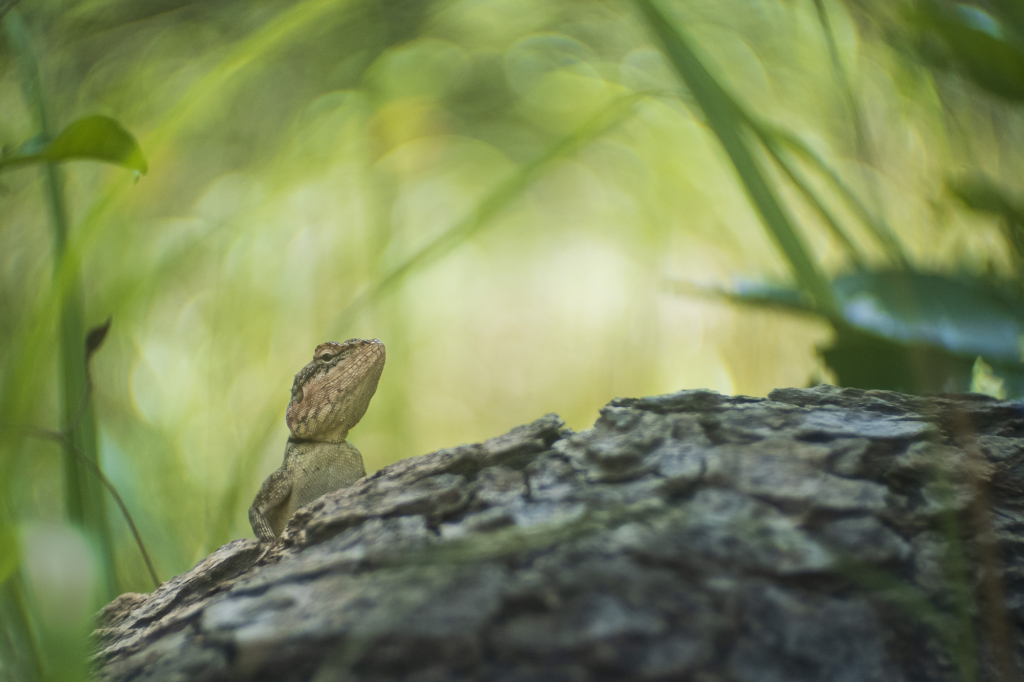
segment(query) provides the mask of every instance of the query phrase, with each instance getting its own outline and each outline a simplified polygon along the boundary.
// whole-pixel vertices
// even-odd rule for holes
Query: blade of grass
[[[815,7],[822,29],[835,76],[852,120],[858,153],[865,162],[869,160],[869,148],[866,131],[863,125],[859,106],[850,83],[848,75],[842,63],[832,27],[823,0],[814,0]]]
[[[755,130],[769,154],[798,190],[816,211],[834,236],[843,246],[854,265],[860,269],[864,268],[866,263],[864,256],[839,223],[837,219],[824,204],[806,180],[786,157],[777,144],[770,138],[763,137]]]
[[[574,131],[554,144],[536,159],[517,170],[479,201],[470,212],[435,239],[421,248],[378,280],[361,291],[339,314],[333,326],[336,335],[341,335],[354,316],[366,305],[392,290],[413,273],[440,259],[478,232],[546,171],[552,162],[576,153],[587,144],[627,118],[635,104],[646,96],[641,92],[618,97]]]
[[[105,500],[99,482],[87,473],[76,454],[76,450],[99,468],[95,415],[88,404],[80,417],[73,425],[69,420],[76,414],[80,398],[88,389],[85,349],[84,305],[77,262],[72,265],[71,284],[60,308],[59,321],[59,366],[62,379],[60,403],[62,424],[70,429],[64,447],[64,505],[70,520],[82,527],[94,542],[106,571],[106,590],[110,598],[118,593],[112,569],[114,562],[113,542],[105,512]],[[12,8],[3,18],[5,33],[18,59],[26,104],[33,112],[39,136],[47,141],[52,135],[35,56],[24,22],[17,8]],[[68,238],[68,220],[61,173],[57,163],[43,162],[46,198],[53,235],[54,262],[59,262],[65,254]]]
[[[852,189],[845,183],[837,172],[814,151],[795,135],[767,124],[748,112],[741,111],[745,121],[761,140],[770,139],[790,149],[817,169],[870,232],[892,263],[904,269],[912,270],[913,268],[894,232],[885,220],[874,215]]]
[[[44,429],[33,429],[29,432],[38,438],[55,441],[65,446],[71,446],[80,460],[100,481],[114,499],[140,551],[147,569],[154,584],[154,589],[158,588],[161,583],[133,519],[122,498],[112,483],[97,464],[83,455],[70,441],[66,435]]]
[[[62,431],[57,431],[35,427],[24,428],[25,433],[41,439],[54,441],[65,447],[70,447],[73,453],[84,466],[97,478],[115,501],[130,530],[156,588],[160,585],[155,569],[132,517],[127,507],[116,488],[95,462],[87,458],[70,438],[70,434],[84,416],[87,408],[91,402],[93,384],[87,363],[86,373],[87,385],[84,395],[80,397],[78,407]],[[101,345],[109,330],[112,319],[108,318],[105,324],[92,329],[87,338],[85,351],[86,363]],[[4,560],[10,561],[13,551],[4,547],[5,536],[0,532],[0,573],[0,583],[6,578]],[[12,561],[11,567],[17,566],[17,561]]]
[[[30,610],[26,602],[23,578],[16,572],[0,584],[0,612],[3,616],[0,620],[0,652],[5,679],[32,681],[42,679],[45,657],[37,633],[32,627]]]
[[[725,302],[740,306],[749,306],[761,309],[769,309],[788,313],[818,317],[819,313],[810,305],[802,303],[796,300],[785,300],[781,297],[775,297],[765,294],[751,294],[739,293],[715,287],[706,286],[693,282],[689,282],[682,280],[668,279],[664,281],[666,289],[676,294],[687,296],[692,296]],[[796,295],[801,293],[796,290],[792,290]]]
[[[868,170],[868,166],[874,166],[873,148],[868,129],[865,124],[859,103],[854,93],[848,74],[841,61],[834,33],[823,0],[814,0],[815,6],[828,49],[836,81],[849,113],[854,133],[854,140],[858,157],[862,163],[861,168],[863,186],[868,193],[876,212],[882,213],[884,209],[875,179]],[[906,267],[907,262],[899,261],[897,265]]]
[[[690,46],[688,39],[679,27],[672,24],[653,0],[634,0],[649,30],[661,43],[670,62],[705,114],[705,119],[729,157],[746,191],[765,226],[786,258],[797,283],[809,296],[820,314],[837,321],[840,316],[828,282],[808,253],[807,249],[762,173],[744,137],[741,118],[733,99],[707,69]]]

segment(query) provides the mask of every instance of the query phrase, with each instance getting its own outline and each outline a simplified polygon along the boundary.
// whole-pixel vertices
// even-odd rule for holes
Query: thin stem
[[[748,121],[759,137],[764,134],[771,134],[781,143],[816,167],[835,189],[839,195],[869,230],[886,253],[902,269],[913,269],[900,243],[885,220],[874,215],[864,203],[832,168],[815,152],[796,136],[784,131],[772,129],[745,112]]]
[[[58,442],[71,450],[92,471],[114,499],[128,525],[142,556],[155,587],[158,588],[161,584],[146,548],[128,509],[119,493],[97,464],[85,456],[66,434],[55,431],[30,426],[26,431],[27,435],[38,438]]]
[[[858,101],[854,94],[848,74],[841,61],[834,33],[823,0],[813,0],[825,36],[831,61],[846,105],[848,109],[854,132],[854,138],[858,156],[865,165],[874,166],[874,157],[869,133]],[[862,164],[861,168],[864,184],[876,211],[881,212],[883,208],[877,185],[866,167]],[[897,265],[906,267],[906,262],[900,260]]]
[[[760,131],[755,129],[766,150],[798,190],[819,214],[836,239],[844,246],[855,266],[861,269],[865,267],[865,258],[858,248],[842,228],[835,217],[813,191],[808,183],[782,154],[777,143],[768,137],[760,135]]]
[[[59,442],[91,470],[114,499],[127,523],[143,558],[154,584],[158,588],[161,583],[132,517],[120,495],[112,483],[105,475],[97,463],[84,455],[71,438],[78,421],[86,412],[93,390],[93,384],[88,362],[93,352],[98,349],[110,325],[109,318],[104,326],[93,330],[87,342],[85,368],[86,386],[77,409],[62,431],[57,431],[35,427],[29,427],[25,429],[26,434],[33,437]]]
[[[967,469],[972,493],[970,507],[971,520],[976,540],[980,564],[980,590],[985,603],[983,613],[995,660],[998,682],[1010,682],[1019,678],[1011,640],[1008,616],[1005,605],[1002,563],[999,558],[991,511],[991,502],[987,482],[981,473],[985,465],[985,458],[979,449],[969,417],[965,412],[957,410],[953,415],[953,427],[958,436],[959,445],[967,455]]]

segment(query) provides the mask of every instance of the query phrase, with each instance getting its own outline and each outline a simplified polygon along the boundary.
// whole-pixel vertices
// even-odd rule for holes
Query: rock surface
[[[252,540],[235,540],[150,595],[123,595],[104,610],[97,635],[96,674],[100,680],[691,680],[695,682],[895,682],[1017,679],[1024,650],[1024,406],[974,395],[921,398],[894,393],[819,386],[814,389],[779,389],[763,400],[699,390],[639,399],[617,399],[605,407],[593,430],[573,434],[552,414],[496,438],[397,462],[345,489],[325,496],[296,513],[278,544],[266,550]]]

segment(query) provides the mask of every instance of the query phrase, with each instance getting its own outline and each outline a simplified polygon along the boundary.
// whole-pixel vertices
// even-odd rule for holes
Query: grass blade
[[[738,306],[748,306],[768,310],[799,315],[818,316],[818,311],[802,301],[799,290],[778,290],[774,292],[767,290],[756,292],[732,291],[725,289],[682,280],[670,279],[665,281],[665,289],[681,296],[688,296],[729,303]],[[781,294],[790,292],[793,296],[784,296]]]
[[[71,264],[69,288],[59,307],[59,364],[61,380],[61,422],[69,431],[64,447],[64,505],[70,521],[82,526],[95,543],[106,570],[106,590],[111,598],[118,593],[112,569],[114,563],[113,542],[106,516],[105,501],[99,481],[88,474],[75,451],[99,467],[95,414],[89,404],[74,424],[69,422],[78,410],[80,399],[88,390],[85,344],[84,305],[77,262]],[[17,8],[12,8],[3,19],[4,29],[18,59],[26,104],[33,112],[40,137],[50,140],[51,132],[37,64],[25,24]],[[67,247],[69,224],[61,174],[56,162],[48,161],[43,164],[46,200],[53,232],[53,256],[56,264],[64,258]]]
[[[812,260],[807,249],[762,173],[743,135],[742,119],[732,98],[708,71],[691,48],[681,29],[673,25],[652,0],[635,0],[650,30],[660,41],[670,62],[703,111],[708,124],[724,148],[765,226],[786,258],[797,283],[810,298],[819,312],[830,319],[838,320],[840,315],[827,280]]]
[[[866,265],[865,257],[860,250],[843,229],[836,218],[824,204],[806,180],[784,155],[778,144],[769,137],[763,137],[755,130],[765,148],[792,183],[818,213],[835,238],[842,244],[851,260],[858,269],[864,269]]]
[[[113,498],[127,524],[135,542],[140,551],[148,572],[154,584],[154,589],[158,588],[161,583],[135,523],[125,503],[113,484],[106,476],[96,462],[85,457],[64,434],[42,429],[32,429],[31,433],[36,437],[54,441],[73,448],[76,455],[79,459],[99,480]]]
[[[815,6],[828,49],[838,87],[842,95],[850,116],[857,153],[862,163],[861,168],[863,186],[869,195],[875,210],[881,213],[884,209],[875,178],[869,171],[867,166],[874,166],[874,153],[869,131],[865,124],[861,108],[850,81],[849,76],[841,61],[837,42],[823,0],[814,0]],[[906,268],[906,261],[897,259],[896,264]],[[892,255],[901,256],[901,251]]]
[[[861,221],[879,244],[893,264],[904,269],[914,270],[894,232],[884,219],[876,217],[856,194],[842,179],[839,174],[805,143],[796,136],[786,131],[770,126],[748,112],[741,112],[750,128],[763,140],[771,140],[788,148],[816,168]]]

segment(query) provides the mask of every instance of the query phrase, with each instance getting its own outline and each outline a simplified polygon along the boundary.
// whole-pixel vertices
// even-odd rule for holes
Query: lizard
[[[285,450],[283,464],[264,481],[249,510],[249,519],[255,535],[262,543],[272,543],[280,536],[288,520],[295,511],[324,494],[349,486],[366,475],[361,453],[346,439],[349,431],[362,418],[375,391],[385,363],[385,346],[379,340],[349,339],[343,343],[327,342],[316,346],[313,359],[295,375],[285,419],[290,432]]]

